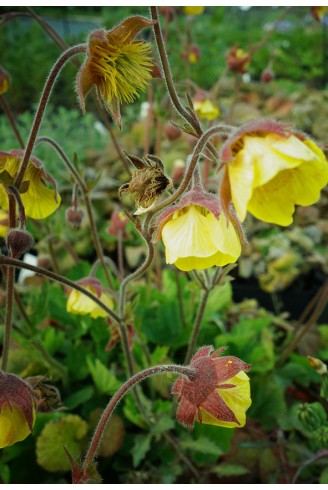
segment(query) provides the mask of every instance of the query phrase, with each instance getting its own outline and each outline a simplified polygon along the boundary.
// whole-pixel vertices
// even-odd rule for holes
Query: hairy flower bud
[[[77,207],[71,207],[66,210],[65,216],[66,214],[66,219],[72,228],[79,228],[85,216],[85,213],[81,208]]]
[[[24,230],[18,229],[12,229],[7,233],[6,240],[7,246],[11,251],[12,257],[16,259],[20,257],[27,252],[33,247],[34,243],[34,239],[30,233]]]
[[[275,76],[274,75],[273,71],[269,69],[264,69],[261,74],[261,78],[262,82],[267,83],[268,83],[273,80]]]

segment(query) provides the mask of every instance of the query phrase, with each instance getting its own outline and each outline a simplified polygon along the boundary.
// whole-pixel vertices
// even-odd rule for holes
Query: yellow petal
[[[233,161],[228,164],[228,169],[232,200],[237,214],[241,221],[245,220],[247,212],[247,206],[252,194],[254,176],[253,155],[243,149],[236,154],[236,156]]]
[[[104,318],[108,316],[107,313],[90,298],[82,293],[76,290],[72,290],[69,295],[67,302],[66,308],[67,312],[75,314],[85,315],[89,315],[93,318],[103,317]],[[112,309],[113,307],[113,301],[108,293],[102,292],[100,298],[103,303],[107,306]],[[86,290],[95,295],[97,294],[94,289],[88,286],[84,286]]]
[[[24,440],[31,432],[25,417],[23,413],[14,405],[12,407],[12,411],[6,403],[1,411],[0,418],[0,448],[4,447],[9,446],[17,442]],[[35,412],[34,415],[35,418]]]
[[[0,210],[0,237],[5,237],[8,231],[9,227],[9,216],[7,212],[1,209]],[[0,201],[1,199],[1,192],[0,194]]]
[[[175,264],[179,269],[187,271],[194,269],[204,269],[216,265],[220,266],[235,262],[241,253],[241,248],[239,239],[232,225],[227,223],[223,215],[218,219],[206,209],[196,205],[190,205],[174,213],[172,219],[163,226],[162,233],[162,238],[165,246],[166,254],[166,262],[170,264]]]
[[[59,194],[55,195],[55,191],[47,187],[42,181],[42,170],[30,163],[24,181],[29,181],[28,191],[20,195],[24,206],[26,215],[35,219],[44,219],[56,211],[60,204],[61,200]]]
[[[239,425],[235,422],[229,422],[218,420],[203,409],[201,409],[202,423],[220,426],[230,428],[238,427],[239,428],[244,426],[246,422],[246,412],[251,404],[249,378],[244,371],[240,371],[238,374],[226,382],[228,384],[232,384],[237,385],[233,388],[223,389],[218,388],[217,390],[224,400],[227,405],[233,412],[239,423]]]

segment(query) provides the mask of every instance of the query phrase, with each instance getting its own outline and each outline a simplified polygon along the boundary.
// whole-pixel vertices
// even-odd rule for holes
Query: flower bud
[[[317,445],[318,449],[328,449],[328,426],[323,426],[325,427],[321,427],[314,432],[313,437]]]
[[[269,69],[264,69],[261,74],[261,78],[262,82],[267,83],[268,83],[274,79],[274,73]]]
[[[33,392],[29,384],[17,376],[12,374],[8,374],[0,371],[0,449],[9,446],[25,439],[32,431],[35,420],[35,404]]]
[[[118,237],[119,233],[121,233],[123,238],[127,238],[127,235],[125,231],[127,225],[129,220],[123,211],[120,211],[116,209],[112,213],[110,226],[107,230],[107,233],[116,237]]]
[[[82,209],[78,207],[77,208],[71,207],[66,210],[66,220],[70,225],[73,228],[79,228],[85,216],[85,213]]]
[[[306,403],[302,404],[298,407],[297,414],[298,418],[306,430],[311,432],[322,427],[326,423],[327,419],[327,415],[324,409],[320,403],[316,402],[310,404]]]
[[[16,229],[10,229],[6,237],[7,246],[11,251],[12,257],[16,259],[20,257],[27,252],[33,247],[34,243],[34,239],[30,233],[24,230]]]
[[[9,74],[0,64],[0,96],[7,92],[9,88],[10,78]]]
[[[248,68],[251,58],[248,52],[247,52],[235,45],[231,49],[228,54],[226,60],[228,69],[234,72],[238,72],[242,74],[247,72]]]

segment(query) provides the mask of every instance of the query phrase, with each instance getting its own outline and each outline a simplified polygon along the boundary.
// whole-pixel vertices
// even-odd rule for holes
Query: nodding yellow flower
[[[61,199],[56,190],[56,183],[49,173],[46,172],[41,162],[34,157],[31,157],[25,175],[24,180],[19,190],[21,199],[24,207],[26,216],[36,219],[44,219],[56,211],[60,204]],[[19,170],[21,161],[23,156],[23,151],[19,150],[13,150],[10,152],[0,152],[0,180],[4,171],[6,175],[5,183],[14,184],[15,178]],[[0,208],[7,210],[9,206],[7,193],[3,185],[0,185]],[[53,189],[48,188],[45,184],[47,180],[53,187]]]
[[[6,93],[9,89],[10,76],[9,75],[7,71],[0,65],[0,96]]]
[[[327,15],[328,15],[328,6],[313,6],[315,7],[310,7],[313,18],[318,21],[321,22],[323,18]]]
[[[91,318],[100,318],[98,317],[106,318],[108,315],[101,307],[90,298],[79,291],[75,290],[71,290],[68,297],[66,308],[67,312],[79,315],[90,315]],[[96,278],[92,277],[88,277],[76,282],[85,288],[88,291],[100,299],[108,308],[112,309],[114,305],[112,297]]]
[[[0,448],[7,447],[25,439],[32,431],[34,425],[36,413],[35,412],[35,403],[32,388],[24,381],[17,376],[0,372]]]
[[[205,7],[203,6],[184,6],[183,9],[184,14],[187,15],[199,15],[203,13],[205,9]]]
[[[77,89],[83,113],[85,110],[85,98],[94,85],[98,94],[103,101],[107,109],[120,128],[120,104],[133,102],[146,88],[149,81],[152,77],[155,66],[151,57],[151,44],[142,40],[138,41],[134,40],[137,34],[145,27],[152,26],[153,22],[139,16],[134,16],[125,20],[112,30],[108,31],[101,29],[93,31],[89,36],[87,52],[87,57],[77,76]]]
[[[212,120],[216,118],[220,115],[220,111],[218,107],[212,103],[210,99],[207,98],[203,100],[196,100],[193,102],[194,106],[194,108],[198,116],[202,119]]]
[[[173,264],[179,269],[185,271],[206,269],[215,266],[223,266],[227,264],[236,262],[241,253],[241,245],[239,237],[233,226],[219,210],[219,202],[215,196],[197,191],[191,191],[182,198],[181,203],[166,210],[159,219],[161,236],[165,247],[166,260],[167,264]]]
[[[292,222],[296,204],[306,206],[313,204],[319,199],[321,189],[328,183],[328,163],[323,153],[315,143],[298,134],[291,131],[283,125],[272,121],[258,121],[246,125],[230,137],[222,147],[222,160],[226,165],[226,175],[223,179],[223,194],[228,195],[227,190],[224,186],[230,186],[229,192],[240,221],[244,220],[248,211],[260,220],[288,227]]]
[[[9,217],[8,212],[1,209],[0,210],[0,237],[4,238],[7,234],[9,227]]]
[[[173,386],[172,393],[178,397],[177,421],[186,427],[192,429],[196,420],[202,423],[231,428],[242,428],[246,423],[246,412],[251,404],[249,377],[245,372],[251,367],[237,357],[229,356],[218,357],[225,349],[223,347],[214,352],[212,346],[204,346],[191,358],[190,367],[195,369],[196,375],[194,381],[180,376]]]

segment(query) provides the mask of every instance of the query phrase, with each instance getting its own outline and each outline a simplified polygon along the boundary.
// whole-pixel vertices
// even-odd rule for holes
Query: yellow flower
[[[5,237],[8,231],[9,227],[9,219],[8,212],[4,211],[1,208],[0,211],[0,237]]]
[[[222,160],[227,164],[228,180],[230,184],[231,197],[240,220],[244,220],[248,211],[260,220],[284,226],[290,225],[296,204],[306,206],[313,204],[320,198],[320,190],[328,183],[328,163],[323,153],[315,143],[289,131],[282,125],[269,121],[260,121],[247,125],[229,138],[222,148]]]
[[[203,119],[212,120],[216,118],[220,115],[220,111],[218,107],[212,103],[210,99],[203,99],[205,100],[197,101],[197,100],[193,102],[194,106],[194,108],[198,116]]]
[[[199,15],[203,13],[205,9],[205,7],[201,6],[184,6],[183,9],[185,15]]]
[[[66,308],[67,312],[79,315],[90,315],[90,317],[95,319],[99,317],[106,318],[108,315],[101,307],[90,298],[79,291],[75,290],[71,290],[68,297]],[[114,305],[111,295],[106,291],[98,280],[92,277],[88,277],[77,282],[79,284],[102,301],[108,308],[112,309]]]
[[[20,441],[24,440],[27,436],[31,434],[35,420],[35,404],[32,389],[27,383],[15,375],[0,372],[0,448],[10,446]]]
[[[9,83],[10,79],[8,72],[0,65],[0,96],[4,94],[8,91],[9,87]]]
[[[120,103],[132,103],[146,88],[149,81],[152,77],[154,66],[151,57],[151,43],[133,40],[143,28],[153,25],[153,22],[139,16],[135,16],[127,19],[109,32],[102,29],[94,31],[90,34],[88,42],[87,57],[77,76],[77,90],[83,112],[85,112],[85,98],[93,86],[95,86],[106,107],[116,123],[120,126]]]
[[[328,13],[328,6],[316,6],[312,7],[309,8],[311,8],[311,12],[314,19],[320,22]]]
[[[213,346],[204,346],[198,350],[191,360],[190,365],[195,371],[195,378],[191,380],[180,376],[173,386],[172,393],[178,396],[177,421],[192,430],[195,420],[203,423],[230,428],[242,428],[246,423],[246,412],[251,404],[249,379],[245,372],[250,366],[235,356],[225,356],[219,357],[224,348],[213,351]]]
[[[173,264],[180,270],[189,271],[195,269],[199,270],[209,268],[213,266],[223,266],[227,264],[236,262],[241,252],[241,246],[239,238],[232,224],[228,222],[224,214],[215,209],[215,197],[209,194],[203,194],[207,198],[201,206],[201,199],[194,194],[191,199],[186,195],[187,202],[184,206],[184,199],[180,205],[175,206],[163,213],[165,223],[161,229],[161,235],[165,246],[166,260],[167,264]]]
[[[61,199],[56,190],[56,184],[53,178],[44,169],[40,161],[31,156],[23,182],[19,190],[21,199],[24,206],[26,216],[36,219],[44,219],[56,211],[60,204]],[[6,175],[6,183],[13,184],[21,163],[23,152],[19,150],[8,152],[0,152],[0,179],[4,171]],[[0,185],[0,208],[8,211],[8,199],[6,191],[2,185]],[[45,184],[46,181],[50,182],[54,189],[48,188]]]

